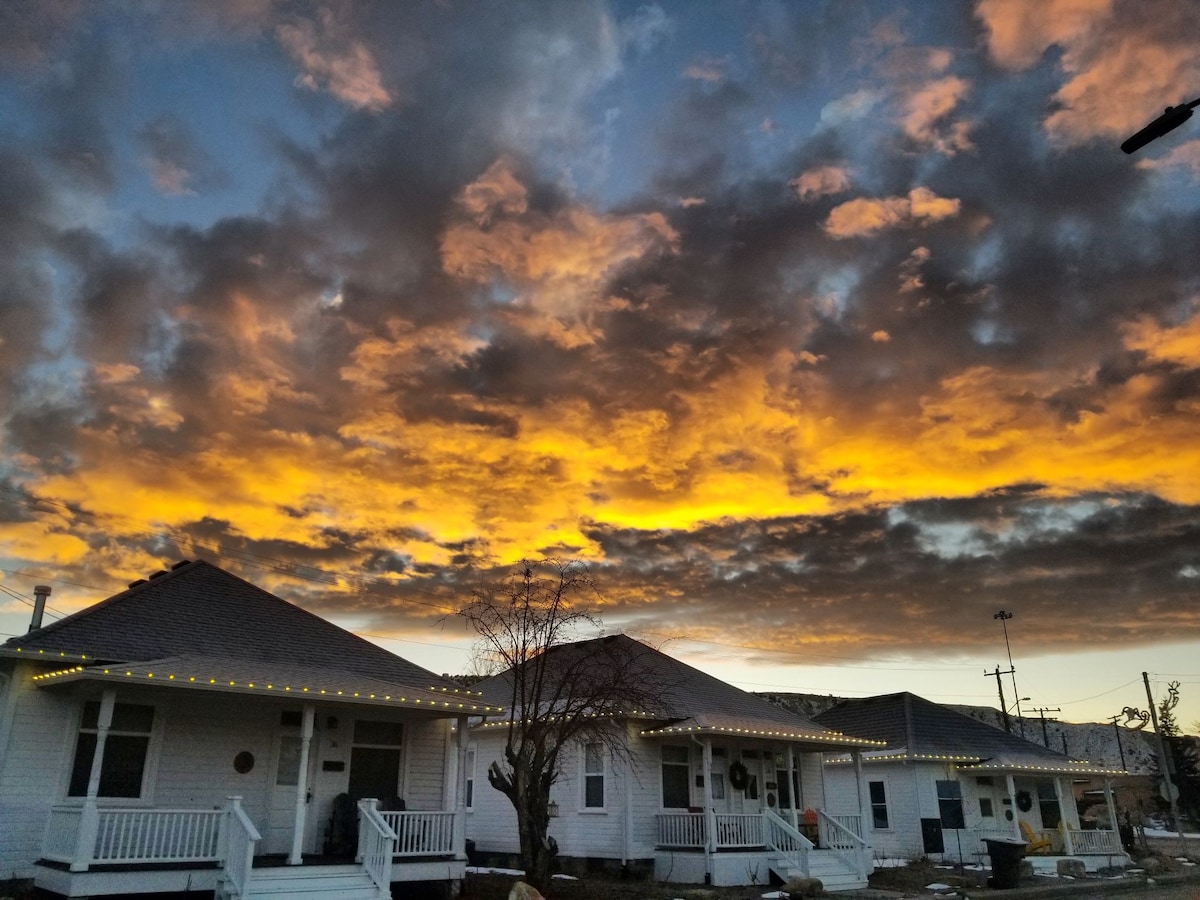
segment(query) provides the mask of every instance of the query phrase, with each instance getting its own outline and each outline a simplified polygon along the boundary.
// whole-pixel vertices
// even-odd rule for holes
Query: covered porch
[[[223,808],[212,810],[191,809],[99,808],[94,804],[53,807],[35,882],[37,886],[68,897],[113,894],[211,890],[221,898],[243,898],[276,894],[278,882],[324,884],[332,897],[389,897],[393,882],[462,879],[466,863],[461,831],[454,811],[378,811],[376,799],[359,800],[356,810],[357,842],[352,854],[341,858],[303,854],[298,862],[282,856],[259,854],[262,835],[246,814],[240,797],[231,797]],[[306,886],[306,896],[320,898],[321,891]]]

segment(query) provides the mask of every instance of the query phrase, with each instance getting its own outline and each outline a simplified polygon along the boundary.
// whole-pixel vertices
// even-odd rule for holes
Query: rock
[[[816,897],[824,894],[824,886],[820,879],[800,877],[789,880],[783,889],[793,898],[800,897]]]
[[[1026,860],[1022,860],[1019,865],[1019,876],[1023,878],[1028,878],[1033,877],[1034,870],[1032,862]]]
[[[545,900],[542,894],[535,888],[527,883],[518,881],[513,884],[508,896],[508,900]]]
[[[1147,875],[1151,876],[1162,873],[1164,867],[1162,862],[1158,859],[1154,857],[1148,857],[1141,861],[1141,867]]]
[[[1086,876],[1086,867],[1083,860],[1076,858],[1066,858],[1057,860],[1057,874],[1060,876],[1067,876],[1077,878]]]

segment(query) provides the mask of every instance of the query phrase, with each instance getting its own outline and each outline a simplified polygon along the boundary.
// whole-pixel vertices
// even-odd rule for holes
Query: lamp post
[[[1120,148],[1127,154],[1131,154],[1147,144],[1175,129],[1192,117],[1194,108],[1200,104],[1200,97],[1198,99],[1172,107],[1167,107],[1162,115],[1157,118],[1123,142]]]

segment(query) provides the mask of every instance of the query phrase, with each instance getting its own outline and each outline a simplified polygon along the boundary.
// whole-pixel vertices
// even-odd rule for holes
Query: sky
[[[864,696],[906,689],[941,702],[997,704],[997,667],[1009,702],[1067,721],[1100,721],[1147,702],[1143,671],[1159,699],[1180,680],[1180,724],[1200,721],[1200,125],[1191,122],[1131,156],[1118,144],[1169,106],[1200,96],[1200,5],[1164,0],[530,2],[409,2],[18,0],[0,5],[0,637],[26,631],[35,584],[51,585],[50,619],[82,608],[179,559],[205,558],[439,673],[470,669],[473,638],[454,611],[528,557],[583,561],[600,591],[591,602],[608,631],[625,631],[748,690]]]

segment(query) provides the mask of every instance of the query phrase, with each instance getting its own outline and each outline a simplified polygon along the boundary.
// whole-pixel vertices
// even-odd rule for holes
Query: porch
[[[375,799],[357,803],[357,851],[342,860],[305,856],[297,866],[283,856],[258,853],[262,836],[242,807],[240,797],[231,797],[223,809],[162,809],[98,807],[95,803],[53,806],[35,876],[35,886],[69,897],[210,890],[225,900],[288,897],[301,890],[311,899],[363,900],[390,897],[390,884],[397,882],[460,880],[466,864],[460,817],[447,811],[379,811]]]
[[[1025,859],[1031,863],[1035,871],[1056,873],[1058,859],[1080,859],[1088,872],[1115,865],[1124,864],[1128,859],[1117,832],[1107,829],[1081,829],[1069,826],[1064,821],[1056,829],[1031,829],[1022,822],[1018,839],[1012,829],[980,828],[949,830],[945,833],[948,851],[951,844],[961,844],[965,862],[973,856],[976,862],[985,863],[988,858],[986,839],[1012,840],[1017,839],[1026,841]]]
[[[709,882],[716,886],[765,883],[773,872],[782,882],[798,876],[820,878],[827,891],[863,889],[873,868],[870,847],[862,836],[861,815],[832,816],[821,810],[798,811],[763,808],[759,813],[743,814],[719,813],[711,809],[697,812],[667,813],[656,815],[656,878],[683,883]]]

